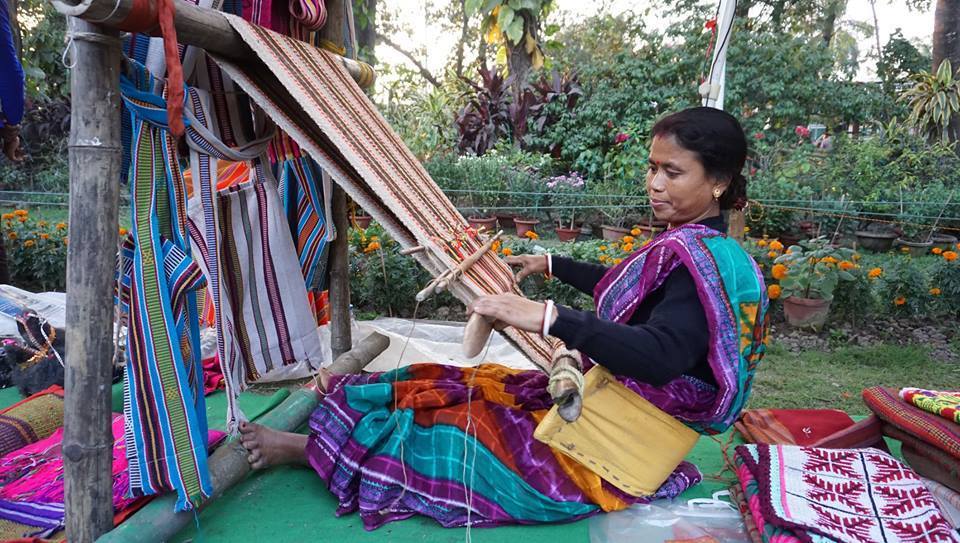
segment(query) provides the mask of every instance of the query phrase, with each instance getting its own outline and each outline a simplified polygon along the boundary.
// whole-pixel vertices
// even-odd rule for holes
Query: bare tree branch
[[[389,38],[383,35],[378,36],[378,38],[381,42],[397,51],[410,60],[419,71],[422,77],[437,88],[441,88],[441,83],[436,79],[424,65],[415,58],[413,54],[400,47]]]

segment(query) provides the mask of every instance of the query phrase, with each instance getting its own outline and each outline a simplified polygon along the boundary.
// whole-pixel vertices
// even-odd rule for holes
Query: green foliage
[[[21,29],[23,53],[22,63],[26,77],[26,92],[28,97],[42,102],[56,100],[69,96],[69,80],[61,59],[61,55],[64,47],[65,17],[58,13],[49,1],[43,0],[19,0],[17,18]]]
[[[929,52],[923,52],[915,45],[904,37],[899,28],[889,38],[883,49],[883,55],[877,65],[877,72],[883,82],[884,88],[888,94],[895,95],[900,88],[908,84],[911,77],[923,71],[932,63]]]
[[[850,249],[831,247],[825,237],[804,241],[798,246],[792,246],[782,255],[775,260],[775,265],[786,266],[789,271],[780,281],[784,298],[793,296],[798,298],[832,300],[836,288],[841,281],[854,281],[857,270],[853,261],[854,251]]]
[[[909,123],[933,142],[952,142],[960,140],[960,135],[956,126],[957,118],[960,114],[960,78],[956,76],[949,59],[943,59],[935,74],[921,71],[910,78],[915,84],[902,94],[902,99],[906,101],[910,110]]]
[[[464,101],[461,97],[462,89],[457,86],[438,88],[432,86],[424,87],[419,73],[400,66],[382,68],[378,66],[378,70],[389,72],[389,76],[380,78],[389,82],[382,90],[385,99],[380,104],[379,110],[413,153],[421,160],[428,160],[433,156],[450,151],[454,148],[457,135],[456,128],[451,121]]]
[[[23,288],[40,291],[64,290],[66,286],[67,227],[65,223],[50,224],[47,220],[33,218],[27,210],[18,209],[14,212],[3,214],[2,241],[5,245],[8,265],[12,282]]]
[[[792,230],[796,222],[797,212],[786,207],[797,207],[799,201],[809,198],[814,192],[810,182],[812,170],[812,150],[810,145],[789,147],[781,144],[761,147],[767,151],[758,157],[756,162],[759,167],[751,170],[752,175],[748,177],[748,193],[751,200],[766,200],[770,203],[766,205],[756,202],[751,203],[747,209],[747,223],[754,235],[779,236]]]
[[[880,308],[886,308],[892,314],[905,316],[923,314],[930,301],[929,285],[922,263],[913,257],[905,255],[898,258],[888,260],[883,269],[883,273],[876,281],[877,302]]]
[[[945,259],[938,259],[929,267],[930,279],[930,289],[928,293],[934,298],[933,305],[938,311],[956,317],[960,317],[960,259],[949,261]]]

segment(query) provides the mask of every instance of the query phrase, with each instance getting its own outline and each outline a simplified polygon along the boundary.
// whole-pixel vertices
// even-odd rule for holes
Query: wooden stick
[[[226,17],[219,11],[198,7],[190,2],[174,2],[176,13],[174,21],[178,39],[181,43],[198,47],[234,60],[245,60],[252,55],[250,49],[232,27]],[[94,22],[106,28],[115,28],[124,21],[133,9],[138,0],[51,0],[52,4],[60,13]],[[354,80],[368,87],[373,84],[375,78],[364,78],[364,71],[370,67],[352,59],[340,57],[344,66]],[[156,11],[156,0],[146,0],[150,10]],[[328,21],[323,30],[332,28],[328,7]],[[342,39],[333,43],[342,44]]]
[[[427,249],[423,246],[419,245],[413,247],[407,248],[398,252],[403,256],[407,256],[425,251]]]
[[[446,270],[433,280],[423,289],[416,296],[416,301],[422,302],[432,295],[450,287],[452,283],[458,280],[461,275],[467,271],[481,259],[492,247],[495,242],[504,234],[502,230],[490,238],[476,251],[460,262],[457,268],[450,270]]]
[[[193,512],[174,513],[176,493],[168,493],[155,499],[122,524],[102,537],[99,542],[111,542],[124,543],[134,541],[144,542],[172,540],[181,529],[196,522]],[[202,510],[245,477],[252,470],[247,460],[248,453],[238,440],[233,439],[216,450],[209,460],[213,491],[212,497],[199,506]],[[257,420],[258,424],[284,432],[292,432],[302,425],[317,406],[318,396],[314,389],[300,388],[292,393],[278,406]],[[367,337],[353,350],[341,355],[330,367],[331,371],[337,368],[365,366],[384,351],[390,342],[384,336],[375,333]],[[112,497],[104,503],[110,507]]]
[[[71,71],[72,112],[69,149],[70,183],[69,206],[69,244],[67,265],[66,347],[64,424],[63,451],[65,475],[66,532],[70,541],[89,543],[113,527],[112,486],[111,378],[113,352],[113,287],[118,225],[119,183],[121,168],[119,69],[121,64],[120,43],[116,33],[75,18],[68,18],[69,30],[73,37],[72,49],[75,66]]]

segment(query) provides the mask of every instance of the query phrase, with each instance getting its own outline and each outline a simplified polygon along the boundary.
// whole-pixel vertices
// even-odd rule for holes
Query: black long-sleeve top
[[[562,340],[568,348],[578,350],[615,374],[636,379],[658,387],[682,375],[692,376],[715,386],[716,381],[707,361],[709,333],[705,311],[699,298],[694,280],[685,266],[678,266],[659,288],[648,294],[625,325],[601,319],[593,313],[557,306],[558,317],[549,330],[550,335]],[[565,257],[552,257],[552,272],[556,278],[592,296],[594,288],[608,270],[605,266],[580,262]],[[722,217],[712,217],[699,223],[722,232],[726,230]]]

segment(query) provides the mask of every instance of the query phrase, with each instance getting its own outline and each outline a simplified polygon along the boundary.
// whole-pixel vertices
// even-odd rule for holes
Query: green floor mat
[[[23,399],[16,387],[10,387],[6,388],[0,389],[0,410],[5,409]]]
[[[428,518],[419,517],[389,524],[373,532],[364,531],[359,515],[353,514],[338,518],[334,514],[338,503],[312,469],[299,467],[279,467],[253,474],[206,508],[199,516],[199,532],[195,524],[181,531],[173,540],[180,543],[216,541],[249,542],[348,541],[352,543],[415,542],[459,542],[464,540],[465,529],[444,529]],[[477,543],[503,543],[522,540],[526,543],[589,542],[588,521],[580,521],[572,524],[485,528],[472,530],[472,539]],[[732,472],[721,473],[723,466],[722,444],[726,444],[730,434],[723,434],[715,439],[703,436],[688,459],[697,464],[705,475],[705,481],[681,496],[686,499],[712,496],[714,492],[728,488],[734,479]],[[727,482],[716,480],[721,475]]]

